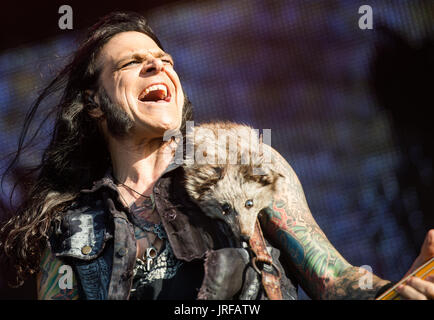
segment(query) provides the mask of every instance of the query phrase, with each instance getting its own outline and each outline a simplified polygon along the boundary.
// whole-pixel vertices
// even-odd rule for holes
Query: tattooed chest
[[[165,234],[160,222],[160,218],[157,212],[156,212],[154,204],[151,198],[147,198],[139,203],[134,203],[130,208],[130,213],[132,221],[135,227],[135,234],[137,249],[136,257],[142,260],[149,248],[153,248],[157,252],[161,249],[163,242],[162,240]]]
[[[143,220],[143,219],[147,220],[151,219],[155,210],[154,209],[154,204],[151,198],[146,198],[139,202],[134,202],[130,207],[130,213],[134,218]]]

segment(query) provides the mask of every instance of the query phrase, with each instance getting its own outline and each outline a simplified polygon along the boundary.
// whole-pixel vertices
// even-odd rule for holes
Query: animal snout
[[[256,215],[248,215],[244,214],[246,215],[240,215],[239,219],[240,229],[240,235],[246,238],[246,239],[250,239],[254,233],[254,229],[256,220]]]
[[[250,236],[248,235],[244,235],[242,234],[240,238],[241,238],[241,241],[248,243],[249,243],[250,239]]]

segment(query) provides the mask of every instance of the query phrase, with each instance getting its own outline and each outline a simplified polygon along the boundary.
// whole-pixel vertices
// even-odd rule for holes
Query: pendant
[[[149,271],[150,271],[151,267],[153,263],[153,259],[157,256],[157,250],[155,249],[156,248],[152,246],[146,249],[146,270]]]

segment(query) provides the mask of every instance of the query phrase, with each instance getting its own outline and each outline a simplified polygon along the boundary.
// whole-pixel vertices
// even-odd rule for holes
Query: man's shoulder
[[[58,257],[70,257],[88,260],[95,258],[103,249],[106,241],[112,238],[113,234],[109,215],[106,210],[102,200],[88,194],[81,194],[76,198],[74,202],[55,218],[52,223],[49,241],[53,254]]]
[[[60,214],[64,217],[76,216],[82,214],[91,214],[96,215],[101,214],[104,209],[103,200],[95,194],[80,193],[68,207]]]
[[[285,157],[274,148],[264,143],[263,146],[263,161],[271,166],[275,170],[281,174],[286,177],[292,178],[297,175]]]

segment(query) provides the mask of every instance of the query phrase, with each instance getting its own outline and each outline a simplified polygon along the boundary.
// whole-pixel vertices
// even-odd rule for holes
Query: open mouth
[[[139,95],[138,99],[143,102],[169,102],[171,97],[170,93],[167,86],[163,83],[159,83],[161,84],[153,84],[144,89],[140,95]]]

